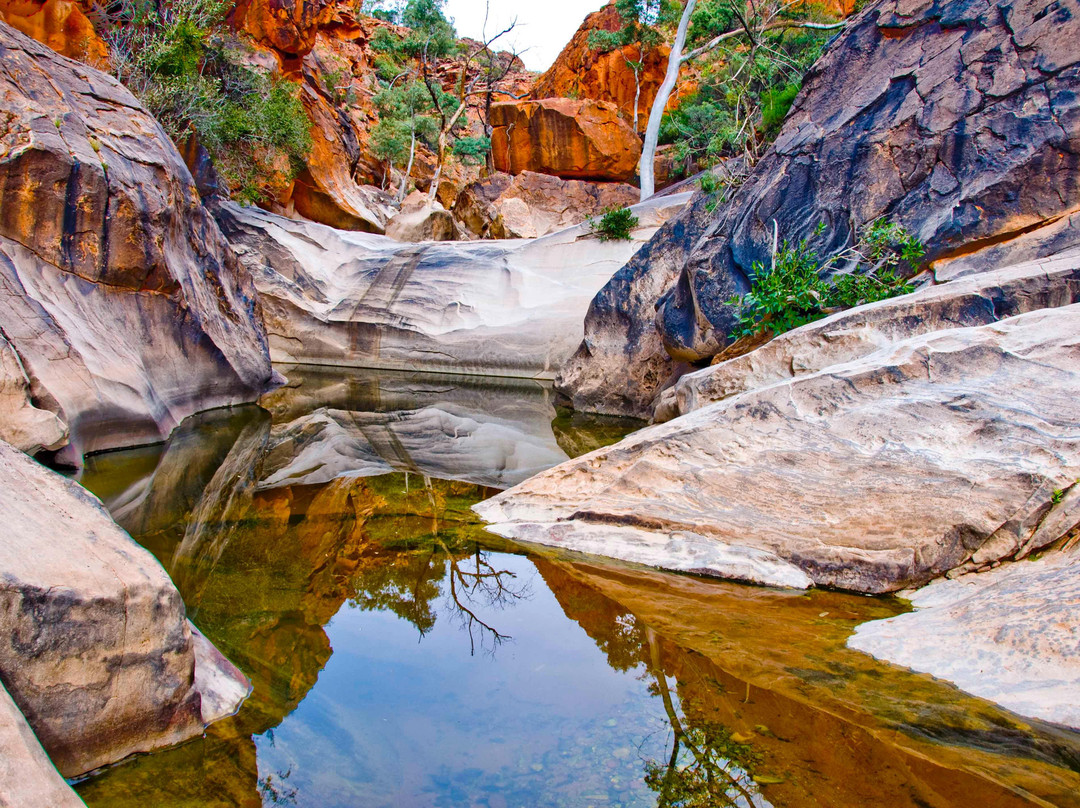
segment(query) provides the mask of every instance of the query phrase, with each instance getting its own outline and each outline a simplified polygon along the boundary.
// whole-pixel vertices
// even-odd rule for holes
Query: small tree
[[[392,172],[396,165],[404,165],[396,202],[399,206],[406,195],[418,144],[422,142],[429,146],[434,144],[437,127],[435,120],[430,116],[431,106],[427,88],[418,81],[413,80],[390,86],[376,95],[374,101],[381,119],[372,131],[371,146],[375,156],[387,162]]]
[[[774,47],[767,35],[771,32],[794,29],[831,30],[842,28],[845,23],[820,23],[798,16],[804,3],[793,0],[773,0],[744,4],[736,0],[715,0],[701,4],[708,12],[697,19],[723,29],[689,52],[685,51],[690,26],[699,0],[686,0],[669,59],[665,78],[654,101],[646,131],[639,169],[641,180],[641,198],[645,199],[655,192],[654,163],[665,109],[678,79],[681,66],[710,52],[732,40],[738,40],[743,61],[749,66],[759,59],[784,61],[787,57]],[[745,124],[756,117],[756,113],[742,118]]]
[[[670,0],[616,0],[615,6],[624,25],[617,31],[595,29],[590,32],[588,42],[590,48],[603,52],[622,50],[628,68],[633,72],[635,80],[635,96],[633,118],[634,131],[638,130],[641,87],[641,77],[646,52],[659,46],[663,41],[663,35],[659,29],[673,14],[678,14],[678,7]],[[632,61],[624,52],[629,46],[636,49],[637,59]]]

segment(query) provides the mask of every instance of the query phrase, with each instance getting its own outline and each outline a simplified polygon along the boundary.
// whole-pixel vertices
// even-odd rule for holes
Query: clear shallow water
[[[525,382],[287,369],[292,384],[255,407],[208,414],[185,423],[166,445],[91,457],[81,481],[104,500],[120,523],[159,558],[178,584],[192,619],[253,681],[254,693],[237,716],[214,725],[203,739],[116,766],[78,784],[88,806],[707,806],[1080,806],[1080,737],[1053,727],[1026,722],[935,681],[886,666],[843,647],[854,624],[898,612],[895,602],[823,592],[789,593],[699,580],[519,547],[485,533],[468,506],[564,457],[616,440],[631,424],[556,416],[547,387]]]

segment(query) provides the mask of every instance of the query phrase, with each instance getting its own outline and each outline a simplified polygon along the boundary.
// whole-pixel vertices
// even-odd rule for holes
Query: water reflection
[[[78,786],[89,806],[534,806],[953,806],[1080,806],[1080,744],[1075,734],[1019,719],[929,679],[884,666],[843,646],[854,623],[896,613],[892,602],[823,592],[789,593],[727,585],[551,554],[531,555],[481,530],[468,508],[535,467],[616,439],[626,425],[556,416],[544,386],[502,381],[492,388],[441,378],[289,371],[294,384],[256,407],[203,415],[184,424],[165,445],[89,458],[82,482],[101,496],[120,523],[161,560],[179,586],[193,620],[253,681],[255,692],[236,717],[217,724],[199,741],[123,764]]]

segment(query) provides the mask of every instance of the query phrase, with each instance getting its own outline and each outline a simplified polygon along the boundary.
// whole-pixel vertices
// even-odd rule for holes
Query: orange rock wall
[[[69,0],[0,0],[0,14],[12,27],[46,45],[62,55],[78,60],[99,68],[108,68],[108,49],[105,43],[98,35],[80,3]]]
[[[613,103],[554,98],[534,101],[510,102],[493,105],[491,121],[493,126],[492,151],[496,170],[514,174],[530,171],[572,179],[625,182],[634,178],[641,152],[641,144],[637,135],[620,116],[618,107]]]

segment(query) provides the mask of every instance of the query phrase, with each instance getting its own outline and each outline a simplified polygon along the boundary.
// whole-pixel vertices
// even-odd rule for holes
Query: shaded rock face
[[[58,773],[24,717],[0,682],[0,806],[15,808],[22,806],[45,805],[55,808],[85,808],[84,804]]]
[[[647,419],[652,416],[654,399],[681,368],[667,352],[654,322],[657,301],[682,273],[691,251],[710,221],[706,197],[700,196],[660,229],[627,264],[617,271],[590,303],[584,325],[585,338],[555,380],[555,387],[577,410]]]
[[[601,216],[606,210],[632,206],[640,200],[639,191],[631,185],[619,183],[595,183],[573,180],[563,180],[554,176],[525,171],[515,177],[498,173],[471,184],[464,189],[454,205],[454,215],[473,235],[483,238],[537,238],[581,223],[590,217]]]
[[[403,244],[381,236],[342,232],[233,205],[223,205],[218,216],[240,258],[256,278],[270,333],[271,352],[275,361],[551,378],[572,353],[582,336],[582,319],[590,299],[616,269],[627,261],[686,201],[686,195],[654,200],[635,208],[641,224],[630,242],[601,242],[580,225],[535,241]]]
[[[25,373],[21,361],[10,344],[0,335],[0,439],[29,454],[35,454],[43,450],[57,450],[67,442],[68,434],[67,428],[56,414],[36,407],[31,399],[30,382]]]
[[[105,69],[109,58],[108,47],[98,34],[86,13],[91,5],[83,0],[76,2],[69,0],[0,0],[0,18],[16,29],[48,46],[62,55],[81,61],[98,68]]]
[[[7,529],[0,547],[0,637],[0,672],[6,687],[62,774],[72,777],[142,751],[174,744],[200,734],[209,720],[234,711],[248,691],[246,679],[218,654],[198,653],[179,594],[162,567],[111,520],[99,501],[76,484],[48,470],[6,444],[0,442],[0,515]],[[200,683],[212,687],[204,706]],[[197,673],[199,664],[214,668]]]
[[[1080,706],[1075,697],[1080,685],[1080,656],[1077,652],[1076,616],[1080,607],[1080,552],[1052,553],[1038,560],[1003,566],[990,572],[932,583],[911,598],[918,611],[860,626],[847,644],[873,656],[948,680],[964,690],[996,702],[1024,716],[1055,722],[1080,730]]]
[[[613,103],[617,106],[623,118],[631,123],[634,119],[635,98],[638,92],[633,71],[627,62],[641,62],[640,96],[638,100],[639,130],[643,131],[647,125],[649,113],[658,90],[665,77],[670,50],[666,45],[640,52],[637,47],[631,46],[602,53],[589,47],[588,39],[592,31],[619,31],[623,25],[622,18],[613,3],[587,16],[579,29],[548,70],[537,79],[531,93],[534,99],[561,98],[581,98]],[[668,107],[678,105],[677,91]]]
[[[1056,493],[1080,478],[1080,445],[1075,436],[1080,388],[1080,305],[1024,314],[986,326],[939,331],[902,340],[861,358],[734,396],[662,425],[647,428],[618,444],[547,472],[475,508],[500,535],[730,578],[791,585],[799,571],[812,583],[864,592],[889,592],[925,582],[954,569],[975,568],[1022,556],[1065,535],[1080,518],[1063,513],[1067,505]]]
[[[664,391],[654,419],[662,422],[737,395],[864,357],[891,344],[894,340],[951,328],[984,325],[1026,312],[1080,303],[1080,246],[1051,259],[1033,261],[993,272],[981,272],[946,284],[932,286],[912,294],[845,311],[781,335],[750,353],[680,377],[674,387]]]
[[[497,170],[513,174],[530,171],[571,179],[625,182],[634,177],[641,154],[641,145],[637,135],[620,116],[618,108],[612,103],[560,98],[535,101],[505,102],[492,105],[491,114],[493,159]]]
[[[728,299],[747,290],[754,261],[768,262],[775,220],[781,236],[795,243],[806,237],[820,256],[832,255],[851,243],[858,227],[883,215],[902,223],[927,243],[929,259],[939,259],[1013,237],[1076,209],[1080,161],[1080,10],[1075,3],[1023,0],[1007,3],[885,0],[858,15],[812,70],[774,146],[712,223],[679,280],[660,302],[658,323],[669,351],[688,360],[708,359],[728,343],[734,315]],[[814,236],[819,222],[826,226],[825,233]]]
[[[27,377],[34,405],[58,415],[71,431],[63,459],[76,464],[85,452],[162,439],[185,417],[198,410],[255,399],[266,387],[272,375],[260,311],[250,276],[237,262],[210,214],[202,207],[190,175],[171,141],[128,91],[102,73],[66,59],[0,23],[0,234],[0,330]]]

